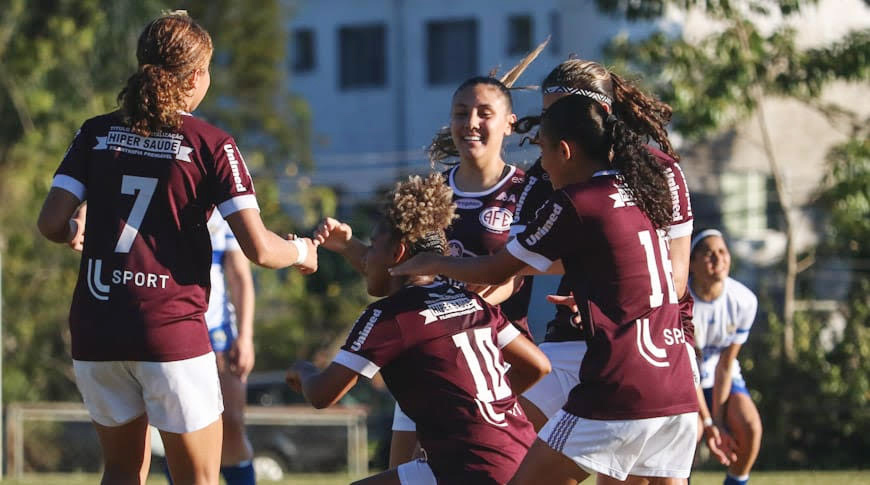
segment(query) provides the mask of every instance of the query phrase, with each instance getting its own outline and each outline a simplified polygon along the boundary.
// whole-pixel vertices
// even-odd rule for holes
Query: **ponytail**
[[[118,95],[118,99],[125,121],[133,132],[146,136],[155,131],[177,129],[181,124],[181,116],[179,112],[185,110],[184,99],[185,91],[173,75],[159,65],[147,64],[140,67],[138,71],[130,76],[125,87]]]
[[[680,161],[668,138],[668,134],[665,126],[670,122],[672,115],[672,110],[669,105],[645,94],[635,86],[629,83],[615,73],[610,72],[610,76],[615,100],[613,107],[615,114],[621,119],[636,133],[645,137],[652,138],[661,148],[663,152],[667,154],[676,161]]]

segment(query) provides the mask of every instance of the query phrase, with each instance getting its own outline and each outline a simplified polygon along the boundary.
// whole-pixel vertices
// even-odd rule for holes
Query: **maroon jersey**
[[[216,204],[224,217],[244,208],[257,208],[252,181],[236,144],[228,134],[190,115],[184,115],[182,129],[172,133],[154,133],[147,137],[133,134],[115,113],[92,118],[83,124],[56,173],[52,186],[67,190],[88,204],[84,244],[79,275],[70,312],[73,359],[93,361],[125,360],[142,361],[172,361],[200,356],[211,350],[203,315],[207,307],[211,248],[206,222]]]
[[[480,192],[465,192],[458,188],[454,181],[455,167],[443,174],[454,193],[453,200],[457,206],[457,217],[446,230],[450,254],[454,256],[469,257],[492,254],[501,249],[516,232],[512,232],[511,228],[517,212],[517,206],[526,183],[526,176],[522,170],[510,165],[506,165],[507,170],[501,180],[490,189]],[[518,291],[499,306],[510,321],[515,323],[528,338],[532,339],[528,326],[527,316],[532,287],[532,277],[527,277]]]
[[[520,334],[499,311],[474,293],[440,281],[428,286],[411,286],[370,305],[358,319],[334,361],[370,379],[379,370],[402,410],[416,423],[420,444],[427,451],[428,463],[441,484],[505,483],[512,477],[536,435],[512,393],[506,376],[507,368],[499,350]]]
[[[656,230],[645,215],[635,205],[616,171],[603,171],[595,174],[588,182],[572,185],[556,192],[540,209],[536,218],[507,248],[514,256],[543,272],[556,260],[561,259],[572,290],[578,303],[587,305],[595,334],[587,343],[588,348],[580,368],[580,383],[572,391],[564,410],[587,419],[637,419],[678,414],[697,410],[697,403],[683,331],[681,327],[668,250],[664,232]]]

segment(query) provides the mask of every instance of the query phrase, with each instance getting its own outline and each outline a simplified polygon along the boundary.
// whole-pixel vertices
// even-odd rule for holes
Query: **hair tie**
[[[612,125],[619,121],[617,116],[616,115],[612,113],[608,113],[608,115],[605,120],[605,124]]]
[[[438,254],[443,254],[446,250],[444,243],[444,238],[441,232],[437,231],[433,231],[426,234],[411,244],[411,255],[427,252],[434,252]]]

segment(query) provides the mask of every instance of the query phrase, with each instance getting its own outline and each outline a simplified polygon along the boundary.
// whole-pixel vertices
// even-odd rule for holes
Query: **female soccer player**
[[[538,211],[538,216],[505,249],[493,255],[459,261],[432,255],[420,255],[391,270],[392,274],[441,274],[464,281],[490,283],[502,281],[529,267],[544,272],[560,259],[580,310],[588,347],[581,369],[580,383],[572,390],[567,403],[540,432],[512,483],[576,483],[595,470],[603,482],[639,477],[677,481],[689,475],[697,427],[697,405],[671,272],[663,229],[672,223],[672,205],[664,168],[654,160],[639,138],[598,102],[586,96],[572,95],[554,102],[543,115],[540,136],[542,162],[556,191]]]
[[[86,228],[80,271],[69,316],[76,381],[100,439],[105,465],[102,484],[144,483],[150,461],[147,428],[149,421],[160,430],[175,484],[218,484],[220,462],[223,407],[215,359],[204,320],[206,308],[211,252],[206,221],[215,206],[230,224],[245,255],[261,266],[278,268],[296,264],[304,273],[317,270],[316,248],[308,238],[289,242],[263,227],[250,175],[231,136],[189,114],[196,109],[210,87],[209,64],[213,49],[210,35],[184,12],[174,12],[155,19],[141,32],[137,47],[138,68],[119,95],[120,110],[85,121],[57,170],[37,223],[42,235],[55,242],[78,244]],[[89,202],[86,225],[69,218],[83,201]]]
[[[379,371],[402,409],[416,422],[419,439],[429,459],[409,462],[358,483],[363,484],[504,484],[510,479],[535,436],[514,397],[549,371],[549,364],[541,352],[512,325],[497,308],[490,305],[477,294],[446,281],[429,279],[428,284],[410,284],[407,277],[391,276],[387,269],[417,254],[444,254],[448,247],[444,231],[453,218],[455,209],[451,191],[438,173],[423,179],[417,176],[397,185],[381,220],[377,223],[362,262],[369,294],[384,298],[370,305],[358,319],[341,350],[327,368],[321,372],[308,362],[295,363],[287,375],[288,383],[319,409],[334,404],[354,385],[359,375],[370,378]]]
[[[757,311],[757,298],[746,286],[729,277],[730,263],[730,253],[721,232],[713,228],[698,233],[693,239],[691,246],[691,276],[689,287],[695,301],[694,316],[696,335],[696,345],[702,350],[701,381],[714,424],[733,435],[736,446],[736,459],[729,466],[724,485],[745,485],[748,481],[750,471],[759,451],[762,434],[761,419],[747,389],[736,356],[747,339]]]

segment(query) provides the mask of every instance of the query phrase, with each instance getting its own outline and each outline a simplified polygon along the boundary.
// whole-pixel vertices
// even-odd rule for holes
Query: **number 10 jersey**
[[[204,319],[206,309],[212,253],[206,221],[216,205],[224,217],[238,210],[257,207],[252,181],[236,144],[228,134],[186,113],[178,132],[161,132],[142,137],[126,127],[116,112],[87,120],[82,126],[55,174],[52,186],[66,190],[88,204],[84,244],[79,275],[70,312],[73,359],[91,361],[175,361],[203,355],[211,350]]]

